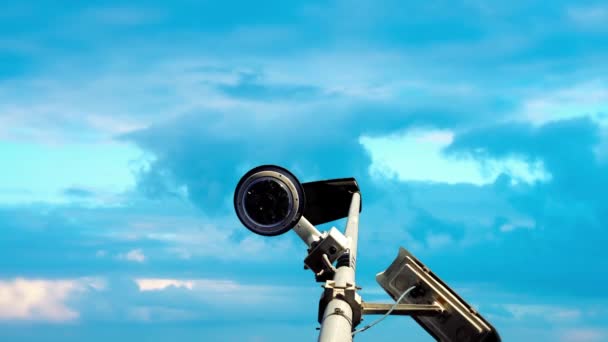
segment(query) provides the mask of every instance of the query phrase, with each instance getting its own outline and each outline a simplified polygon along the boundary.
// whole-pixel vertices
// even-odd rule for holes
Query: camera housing
[[[241,178],[236,187],[234,197],[234,206],[238,217],[245,227],[254,233],[266,236],[272,236],[279,235],[293,228],[303,216],[313,225],[321,224],[347,217],[353,193],[360,193],[359,187],[355,178],[341,178],[302,183],[288,170],[276,165],[263,165],[254,168],[248,172]]]
[[[257,234],[265,236],[274,236],[282,234],[294,227],[303,215],[307,203],[303,186],[293,174],[284,168],[274,165],[263,165],[252,169],[242,177],[236,187],[234,197],[234,205],[238,218],[245,227]]]

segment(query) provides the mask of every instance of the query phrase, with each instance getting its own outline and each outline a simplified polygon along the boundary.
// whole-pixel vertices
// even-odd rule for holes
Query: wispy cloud
[[[226,279],[215,279],[211,278],[201,279],[179,279],[157,278],[134,278],[140,292],[147,292],[180,291],[186,296],[194,300],[210,303],[224,303],[228,305],[236,304],[251,305],[258,303],[264,303],[267,305],[291,301],[290,297],[295,295],[299,291],[310,292],[307,288],[295,286],[246,283],[234,280]]]
[[[84,25],[94,23],[92,24],[108,26],[110,25],[125,26],[134,26],[146,24],[151,24],[163,20],[163,13],[161,10],[152,8],[130,7],[116,7],[105,7],[91,8],[79,14],[76,20],[80,20],[79,24]]]
[[[539,126],[551,122],[583,117],[589,117],[604,125],[608,125],[608,86],[604,80],[598,79],[594,80],[588,80],[582,83],[551,89],[537,89],[522,101],[521,111],[514,115],[514,120],[524,120]]]
[[[533,317],[541,318],[553,323],[566,322],[571,322],[580,319],[583,315],[580,309],[546,305],[516,304],[506,304],[504,306],[508,312],[512,314],[515,319],[520,320],[529,319]]]
[[[146,257],[141,249],[134,249],[119,255],[118,258],[123,259],[131,262],[142,263],[146,261]]]
[[[608,335],[608,333],[604,330],[599,329],[581,328],[576,329],[570,329],[563,331],[560,337],[560,341],[569,342],[591,342],[604,341]]]
[[[608,30],[608,6],[600,4],[595,5],[570,7],[567,11],[567,14],[570,20],[571,20],[579,27],[584,29],[599,30],[603,31]]]

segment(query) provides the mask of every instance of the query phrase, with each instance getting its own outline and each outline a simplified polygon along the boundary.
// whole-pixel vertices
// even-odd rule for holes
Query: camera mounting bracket
[[[333,264],[340,256],[342,256],[348,247],[349,241],[343,234],[334,227],[333,227],[327,232],[322,233],[321,237],[310,246],[307,257],[304,259],[305,268],[312,270],[316,277],[316,282],[321,282],[329,279],[333,279],[336,270]]]

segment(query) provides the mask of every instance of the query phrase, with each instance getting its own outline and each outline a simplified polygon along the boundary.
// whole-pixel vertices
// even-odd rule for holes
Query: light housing
[[[405,304],[437,304],[444,308],[445,312],[440,315],[430,316],[413,316],[414,320],[439,342],[500,342],[501,338],[495,328],[453,290],[419,260],[404,248],[400,248],[398,256],[384,272],[377,274],[376,279],[379,284],[395,301],[411,286],[415,286],[414,290],[401,301]]]

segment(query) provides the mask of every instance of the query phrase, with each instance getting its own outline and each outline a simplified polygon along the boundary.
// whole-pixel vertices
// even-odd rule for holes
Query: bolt
[[[426,295],[426,290],[420,283],[416,285],[416,286],[410,293],[410,297],[415,298],[417,298],[422,297]]]

